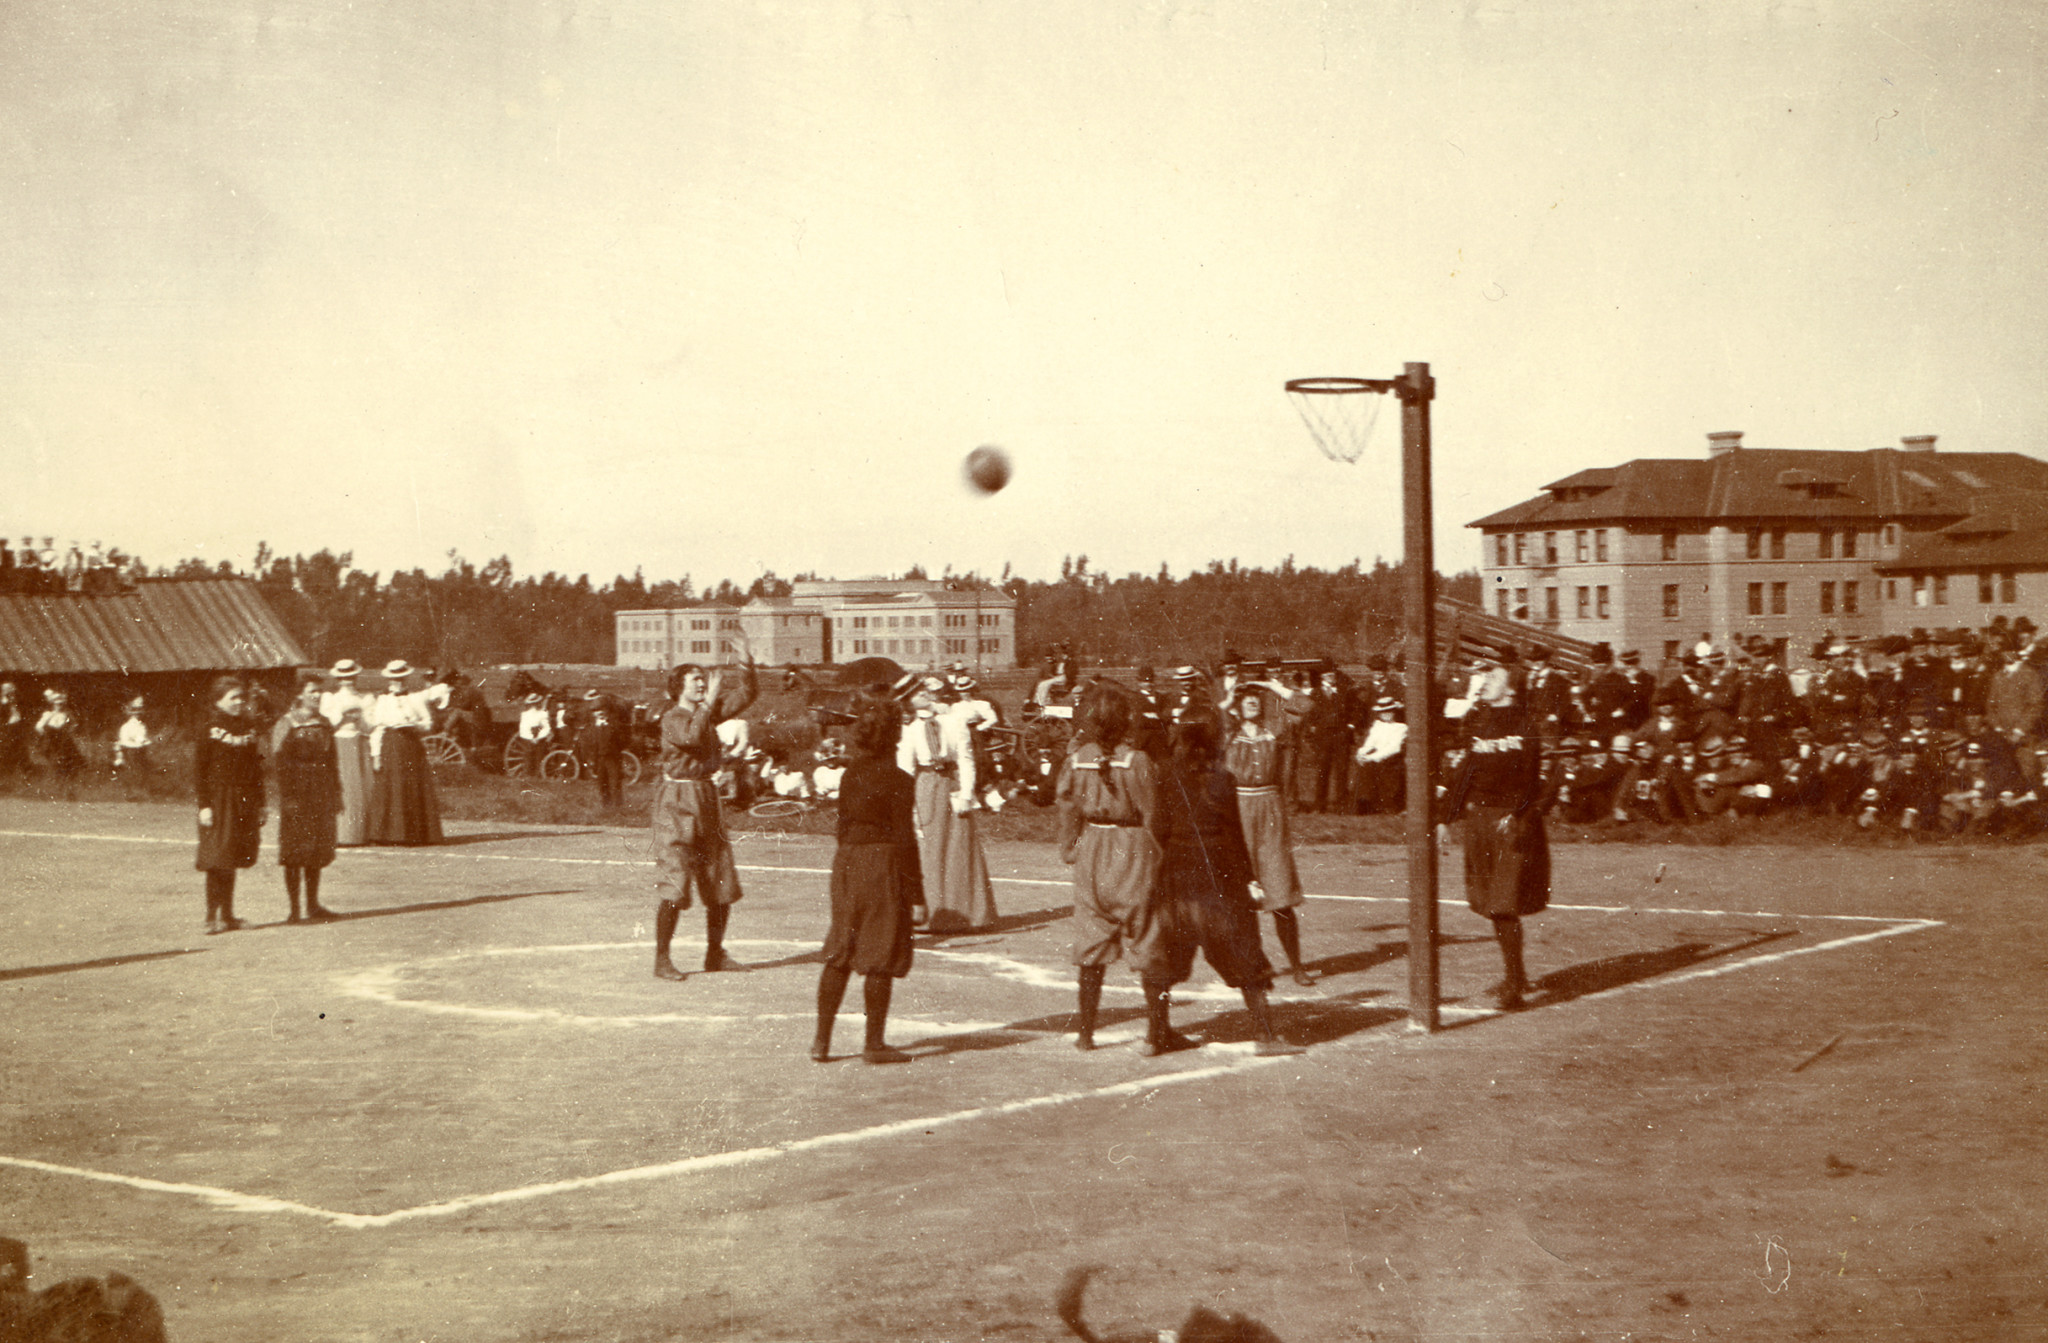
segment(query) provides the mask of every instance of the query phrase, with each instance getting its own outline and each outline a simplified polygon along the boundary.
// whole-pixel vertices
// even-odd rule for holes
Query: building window
[[[1518,588],[1514,589],[1514,609],[1513,618],[1525,621],[1529,619],[1527,588]]]
[[[1667,664],[1677,660],[1680,654],[1680,640],[1665,640],[1663,647],[1663,660]]]
[[[1610,598],[1610,588],[1606,585],[1601,585],[1596,588],[1596,597],[1597,619],[1606,620],[1611,617]]]
[[[1819,586],[1819,612],[1824,615],[1833,614],[1835,609],[1835,583],[1831,581],[1822,581]]]
[[[1770,613],[1779,615],[1786,614],[1788,609],[1788,582],[1779,581],[1771,583],[1770,600]]]
[[[1770,537],[1770,559],[1785,559],[1785,544],[1786,534],[1784,529],[1780,528],[1771,530]]]
[[[1994,582],[1993,575],[1989,572],[1979,572],[1978,577],[1978,599],[1981,604],[1991,604],[1994,600]]]
[[[1543,563],[1547,566],[1554,566],[1558,564],[1557,534],[1553,532],[1545,532],[1543,538],[1543,548],[1544,558]]]
[[[1933,575],[1933,603],[1939,606],[1948,604],[1948,577],[1945,573]]]
[[[1545,621],[1554,624],[1560,619],[1559,590],[1554,586],[1549,586],[1544,589],[1545,601]]]
[[[1759,559],[1763,557],[1764,551],[1764,531],[1760,528],[1751,528],[1746,535],[1746,544],[1745,557],[1749,559]]]
[[[1674,561],[1678,559],[1678,533],[1674,531],[1667,531],[1662,534],[1661,543],[1661,558],[1665,561]]]
[[[854,642],[854,652],[858,655],[862,655],[866,654],[868,641],[864,639],[856,639]]]
[[[1508,534],[1495,534],[1495,559],[1496,567],[1504,567],[1509,563]]]
[[[1855,530],[1851,529],[1843,532],[1841,536],[1842,545],[1841,552],[1843,558],[1856,558],[1858,551],[1858,534]]]
[[[1496,613],[1499,618],[1506,619],[1510,616],[1509,603],[1510,599],[1508,590],[1504,587],[1496,588]]]
[[[2010,571],[2000,573],[2000,601],[2004,604],[2014,604],[2017,600],[2016,574]]]
[[[852,626],[856,629],[865,629],[867,626],[867,617],[863,616],[857,616],[852,619]]]
[[[710,629],[710,623],[708,619],[693,619],[690,624],[690,628],[694,631],[705,631]]]
[[[1574,532],[1575,546],[1575,557],[1577,562],[1582,563],[1588,562],[1590,553],[1588,532],[1582,530]]]
[[[1679,585],[1675,584],[1665,584],[1662,589],[1663,599],[1663,612],[1666,619],[1676,619],[1680,616]]]
[[[1761,582],[1752,582],[1747,584],[1747,610],[1750,615],[1764,615],[1764,597],[1765,585]]]
[[[1594,531],[1595,558],[1596,562],[1605,562],[1609,559],[1607,530],[1603,528]]]
[[[1591,605],[1591,596],[1590,589],[1586,586],[1577,586],[1576,591],[1576,618],[1581,621],[1586,620],[1590,617]]]
[[[1825,559],[1832,558],[1834,554],[1834,532],[1829,529],[1821,529],[1818,533],[1818,543],[1817,554],[1819,558]]]
[[[1885,584],[1885,593],[1884,600],[1888,602],[1895,602],[1897,598],[1897,584],[1895,579],[1886,579]]]
[[[1860,604],[1859,581],[1845,581],[1842,586],[1842,609],[1845,614],[1854,615],[1859,613]]]
[[[692,654],[708,654],[711,650],[710,640],[695,640],[691,642]]]
[[[1515,533],[1513,537],[1513,563],[1518,566],[1526,564],[1525,551],[1526,535],[1521,533]]]
[[[1897,530],[1896,525],[1886,525],[1883,530],[1883,544],[1887,547],[1895,546],[1897,542]]]
[[[1916,607],[1924,607],[1929,605],[1929,592],[1927,584],[1927,578],[1923,575],[1915,575],[1912,579],[1912,604]]]

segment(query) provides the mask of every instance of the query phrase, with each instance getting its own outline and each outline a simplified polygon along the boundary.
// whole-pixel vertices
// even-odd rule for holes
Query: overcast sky
[[[852,577],[919,565],[1049,578],[1070,553],[1108,572],[1399,557],[1397,468],[1324,462],[1280,389],[1294,375],[1392,376],[1410,359],[1434,366],[1439,563],[1476,563],[1471,521],[1585,465],[1703,453],[1709,430],[1742,429],[1750,446],[1862,449],[1936,432],[1943,448],[2041,452],[2044,376],[2042,11],[2027,4],[1294,3],[1289,0],[907,0],[903,3],[502,0],[7,0],[0,33],[0,531],[114,542],[156,561],[344,548],[372,570],[510,555],[518,570],[749,581],[764,570]],[[1015,483],[986,501],[968,496],[958,463],[984,441],[1011,452]]]

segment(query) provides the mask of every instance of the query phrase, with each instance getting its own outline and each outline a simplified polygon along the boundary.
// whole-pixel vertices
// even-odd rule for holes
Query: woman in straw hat
[[[320,697],[319,711],[335,729],[334,739],[341,804],[336,824],[336,843],[340,846],[358,846],[367,842],[368,809],[372,775],[369,746],[373,700],[357,691],[357,681],[363,671],[357,660],[345,658],[335,663],[329,673],[336,683],[336,688]]]
[[[442,832],[435,784],[423,743],[432,726],[432,713],[424,695],[413,689],[414,670],[402,659],[393,660],[382,669],[388,686],[373,704],[370,748],[372,775],[367,839],[373,844],[414,846],[440,843]]]

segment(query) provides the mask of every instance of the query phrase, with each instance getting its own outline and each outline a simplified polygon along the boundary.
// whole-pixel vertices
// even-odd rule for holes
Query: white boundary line
[[[381,1228],[408,1221],[461,1214],[471,1210],[593,1188],[667,1178],[755,1164],[788,1155],[910,1134],[990,1118],[1056,1107],[1086,1100],[1141,1095],[1164,1087],[1239,1072],[1283,1061],[1249,1056],[1233,1062],[1128,1081],[1084,1091],[1055,1093],[982,1107],[903,1120],[760,1147],[742,1149],[464,1197],[378,1214],[349,1213],[209,1186],[166,1182],[0,1155],[0,1164],[51,1174],[77,1177],[149,1191],[193,1196],[230,1211],[250,1213],[297,1213],[351,1229]]]
[[[374,1228],[596,1187],[665,1178],[753,1164],[783,1156],[1092,1099],[1141,1094],[1165,1086],[1206,1079],[1279,1061],[1248,1055],[1235,1062],[1119,1083],[1083,1092],[1064,1092],[774,1144],[476,1195],[379,1214],[348,1213],[210,1186],[162,1181],[0,1155],[0,1165],[115,1184],[147,1191],[189,1195],[230,1211],[296,1213],[352,1229]],[[1939,920],[1834,914],[1791,915],[1771,912],[1598,905],[1552,905],[1557,911],[1725,918],[1810,919],[1885,923],[1883,928],[1780,951],[1615,986],[1572,1001],[1679,984],[1856,944],[1946,926]],[[608,949],[628,943],[572,947],[486,949],[363,972],[356,994],[423,1010],[480,1012],[509,1019],[549,1019],[584,1025],[618,1020],[521,1009],[469,1009],[459,1005],[415,1003],[388,993],[403,965],[436,963],[476,955],[530,954],[544,950]],[[1057,987],[1065,982],[1045,968],[998,955],[928,949],[926,954],[982,963],[999,975],[1039,986]],[[0,836],[152,844],[188,844],[189,840],[152,837],[0,830]],[[473,860],[613,866],[649,866],[647,861],[471,854]],[[1405,897],[1309,895],[1313,899],[1406,904]],[[747,871],[825,874],[828,869],[748,865]],[[1067,882],[1016,878],[993,878],[1015,884],[1065,886]],[[1451,1006],[1441,1010],[1454,1017],[1495,1015]],[[665,1015],[628,1021],[685,1021],[699,1018]],[[417,848],[384,852],[417,855]],[[368,983],[382,975],[387,984]]]

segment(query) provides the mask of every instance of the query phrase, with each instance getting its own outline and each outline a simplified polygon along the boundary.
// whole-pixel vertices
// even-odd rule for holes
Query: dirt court
[[[1175,998],[1175,1023],[1210,1044],[1153,1061],[1124,1046],[1142,1026],[1135,978],[1112,972],[1105,1050],[1072,1049],[1064,867],[1045,845],[995,846],[1001,928],[927,943],[897,994],[891,1040],[917,1057],[897,1068],[807,1060],[829,842],[748,836],[733,945],[752,973],[653,979],[646,830],[456,828],[446,847],[344,852],[322,890],[343,921],[292,928],[272,856],[242,880],[236,908],[257,927],[205,938],[187,808],[0,802],[0,1231],[30,1242],[38,1283],[120,1268],[158,1293],[178,1343],[511,1340],[1026,1340],[1064,1337],[1050,1300],[1066,1268],[1102,1265],[1088,1307],[1098,1329],[1172,1328],[1197,1301],[1257,1318],[1283,1340],[2048,1339],[2048,1165],[2040,1088],[2048,1039],[2048,961],[2039,924],[2048,860],[2042,848],[1804,849],[1585,845],[1558,850],[1555,908],[1530,924],[1529,961],[1546,994],[1532,1011],[1501,1017],[1480,1005],[1498,956],[1444,864],[1444,1031],[1418,1034],[1406,1022],[1404,867],[1397,848],[1303,849],[1305,946],[1322,982],[1275,993],[1280,1025],[1308,1054],[1257,1059],[1237,997],[1202,970]],[[856,986],[835,1043],[859,1048]]]

